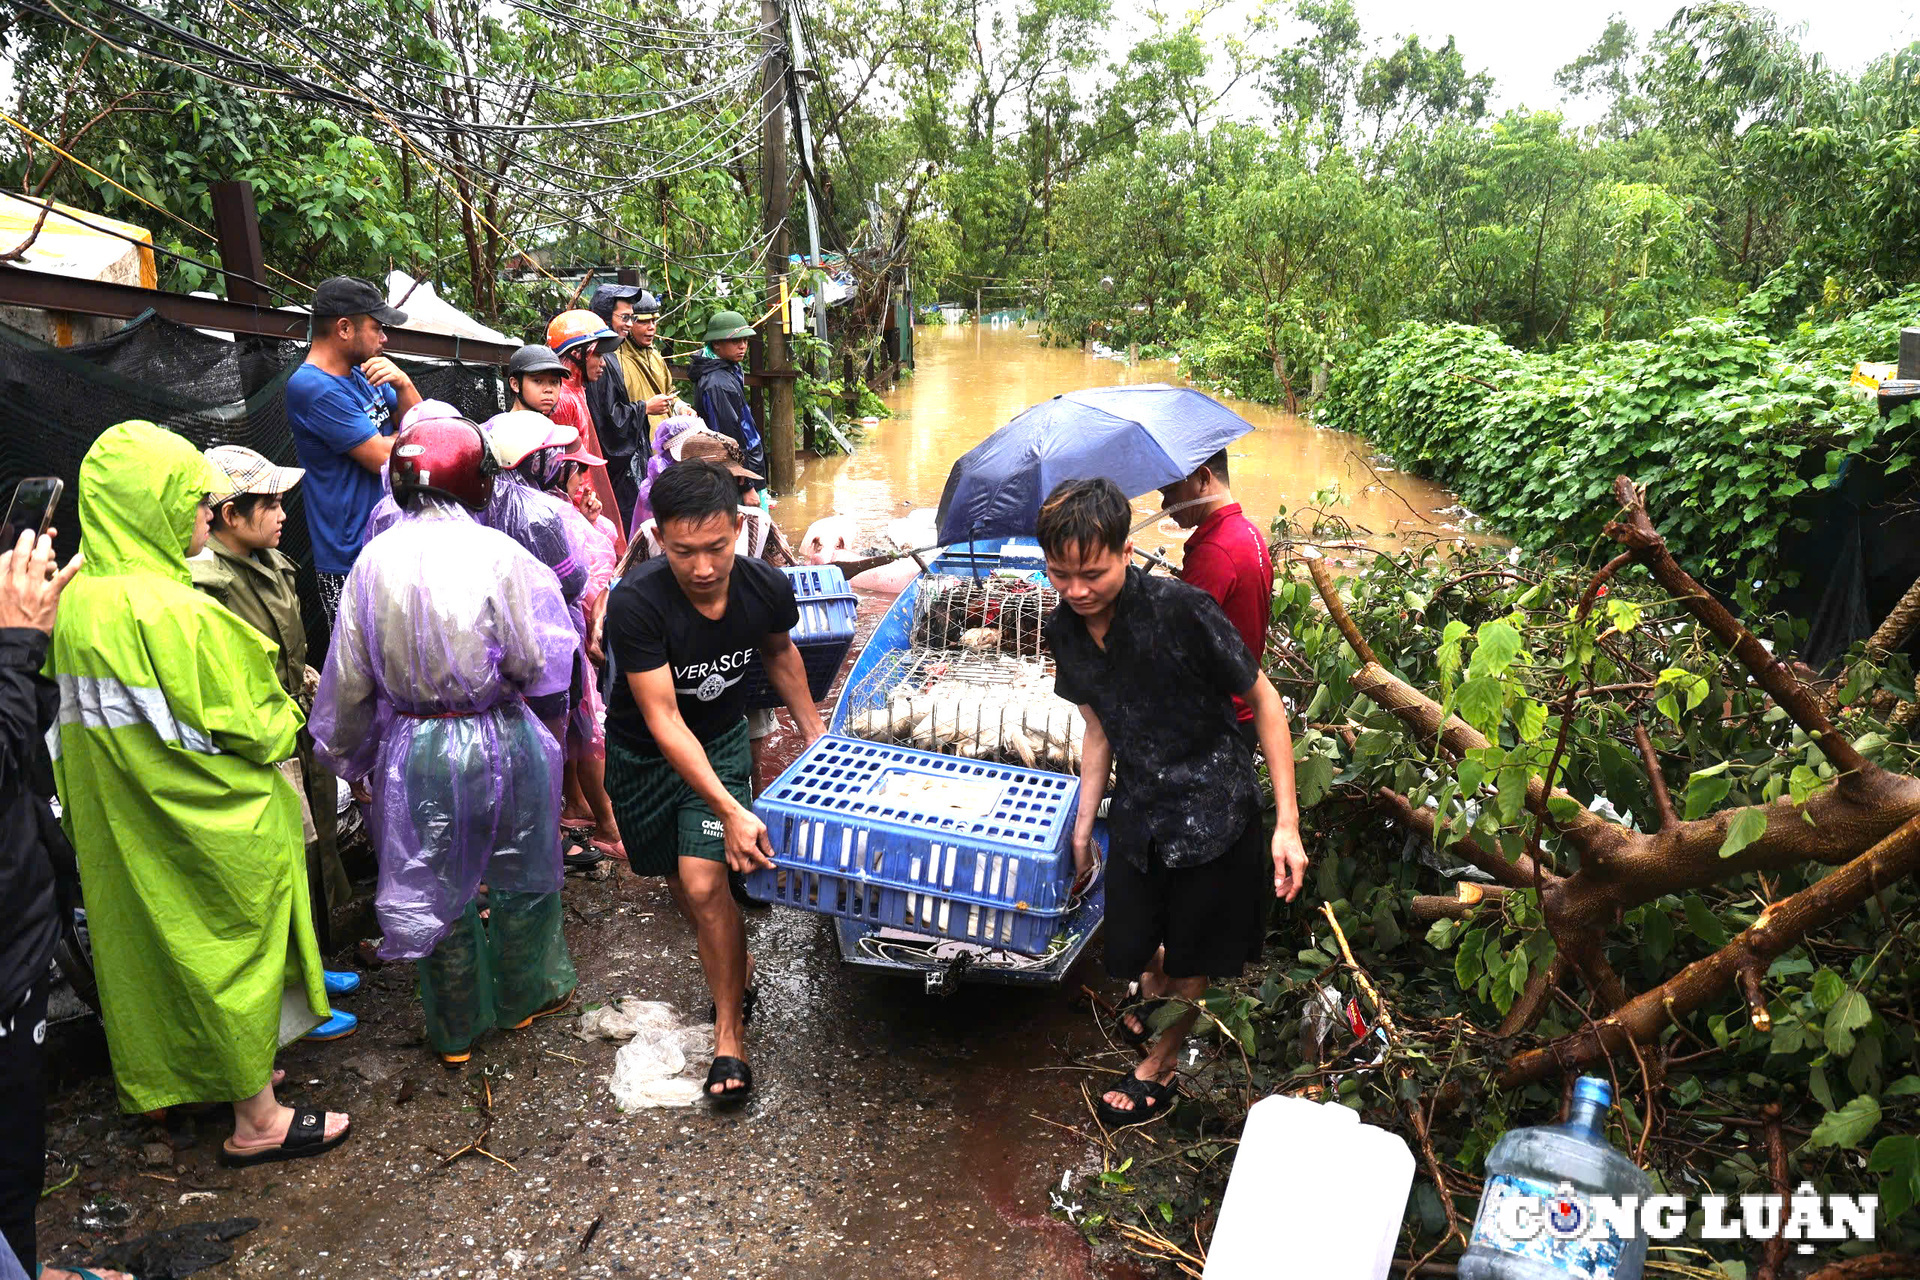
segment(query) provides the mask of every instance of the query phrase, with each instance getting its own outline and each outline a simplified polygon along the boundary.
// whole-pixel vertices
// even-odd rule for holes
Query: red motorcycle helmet
[[[396,501],[403,509],[412,507],[414,494],[432,494],[450,499],[476,512],[485,508],[493,495],[494,477],[499,469],[480,427],[462,416],[421,417],[410,412],[407,423],[395,437],[389,467],[389,482]]]

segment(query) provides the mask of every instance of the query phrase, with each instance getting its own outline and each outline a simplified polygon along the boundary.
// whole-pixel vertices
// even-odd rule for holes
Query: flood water
[[[905,516],[915,507],[936,507],[953,461],[1021,411],[1058,393],[1099,386],[1182,381],[1176,363],[1165,361],[1124,362],[1042,343],[1034,326],[928,326],[915,330],[916,371],[884,398],[892,413],[847,456],[800,458],[798,493],[782,499],[776,509],[781,525],[797,538],[813,520],[834,514],[853,517],[865,537],[876,540],[887,522]],[[1264,529],[1281,508],[1298,513],[1320,489],[1336,484],[1350,504],[1334,510],[1371,541],[1391,540],[1410,532],[1460,533],[1456,500],[1447,490],[1426,480],[1369,464],[1375,452],[1361,437],[1317,427],[1303,418],[1251,402],[1225,400],[1255,428],[1229,448],[1234,495],[1252,521]],[[1185,535],[1167,520],[1138,536],[1142,546],[1173,545]],[[1156,493],[1135,497],[1142,517],[1159,508]]]

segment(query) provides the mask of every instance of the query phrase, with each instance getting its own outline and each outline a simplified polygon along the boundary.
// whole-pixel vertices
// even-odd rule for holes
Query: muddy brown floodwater
[[[523,1274],[805,1280],[1145,1280],[1139,1263],[1090,1248],[1048,1205],[1066,1170],[1097,1174],[1082,1086],[1124,1066],[1074,995],[1083,981],[1115,994],[1091,956],[1059,991],[968,986],[946,1000],[925,997],[918,983],[843,968],[826,918],[764,908],[747,914],[763,992],[749,1040],[758,1096],[736,1115],[695,1108],[618,1112],[605,1085],[616,1049],[575,1039],[571,1015],[482,1041],[465,1073],[445,1072],[426,1050],[411,965],[368,969],[362,990],[339,1003],[362,1018],[358,1036],[329,1045],[299,1044],[282,1055],[288,1099],[352,1113],[355,1135],[341,1150],[316,1160],[228,1172],[214,1158],[232,1123],[226,1108],[161,1124],[117,1113],[98,1024],[79,1018],[54,1028],[49,1185],[40,1213],[43,1257],[81,1259],[119,1240],[186,1223],[251,1216],[262,1225],[233,1242],[233,1259],[201,1274],[502,1280]],[[851,514],[869,536],[911,508],[936,504],[952,460],[1029,404],[1074,387],[1175,378],[1171,365],[1129,366],[1043,345],[1017,328],[923,328],[918,374],[889,398],[896,413],[852,457],[803,461],[802,491],[776,509],[794,537],[821,514]],[[1345,515],[1379,535],[1454,524],[1447,493],[1407,475],[1371,472],[1365,442],[1254,406],[1234,404],[1257,428],[1232,448],[1236,495],[1261,524],[1333,481],[1356,499]],[[620,874],[606,881],[568,878],[566,937],[580,974],[581,1006],[632,994],[703,1013],[708,1001],[691,938],[660,884]],[[482,1074],[493,1090],[487,1152],[443,1162],[482,1133]],[[862,594],[860,636],[868,634],[891,598]],[[787,726],[773,739],[769,772],[791,759],[797,744]],[[102,1204],[124,1223],[99,1225]]]
[[[782,526],[797,536],[815,519],[835,514],[852,517],[869,538],[916,507],[936,507],[953,461],[1030,405],[1065,391],[1099,386],[1182,381],[1173,362],[1143,361],[1136,365],[1044,344],[1032,326],[930,326],[915,330],[916,371],[884,399],[893,413],[848,456],[800,459],[799,491],[775,508]],[[1420,478],[1370,464],[1375,452],[1361,437],[1316,427],[1305,419],[1247,401],[1226,401],[1255,428],[1229,448],[1235,498],[1262,529],[1282,507],[1294,512],[1311,503],[1314,493],[1334,483],[1351,502],[1337,513],[1380,539],[1412,531],[1458,532],[1462,517],[1449,491]],[[1141,546],[1176,545],[1185,535],[1166,522],[1140,534]],[[1134,502],[1142,516],[1158,509],[1158,495],[1148,494]]]

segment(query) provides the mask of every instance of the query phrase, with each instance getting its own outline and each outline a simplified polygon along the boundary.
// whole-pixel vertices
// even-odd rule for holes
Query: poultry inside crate
[[[999,652],[914,648],[890,657],[857,688],[847,726],[852,735],[878,742],[1055,772],[1078,773],[1086,723],[1076,708],[1055,695],[1052,661],[1039,658],[1015,658]]]
[[[1026,577],[961,577],[942,574],[923,579],[916,597],[911,638],[916,649],[998,653],[1017,658],[1041,658],[1047,654],[1041,628],[1058,601],[1058,594],[1050,587]]]

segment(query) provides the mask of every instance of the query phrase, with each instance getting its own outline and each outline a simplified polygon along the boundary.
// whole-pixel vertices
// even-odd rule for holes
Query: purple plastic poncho
[[[340,778],[366,781],[372,792],[371,833],[380,864],[376,911],[384,936],[379,955],[388,960],[420,959],[432,952],[486,881],[493,889],[530,894],[558,892],[564,875],[558,823],[561,783],[560,748],[524,701],[566,691],[579,639],[553,575],[515,541],[477,524],[464,507],[424,494],[417,506],[363,550],[347,580],[310,724],[320,757]]]
[[[588,623],[585,608],[590,574],[590,554],[580,539],[582,518],[567,500],[537,487],[518,471],[506,471],[496,477],[493,498],[477,518],[480,522],[509,536],[554,572],[579,639],[573,659],[574,673],[567,689],[567,754],[570,759],[593,758],[595,737],[599,736],[599,753],[604,754],[604,732],[600,722],[604,710],[590,675],[584,647]]]

